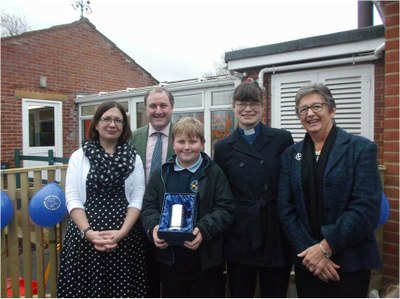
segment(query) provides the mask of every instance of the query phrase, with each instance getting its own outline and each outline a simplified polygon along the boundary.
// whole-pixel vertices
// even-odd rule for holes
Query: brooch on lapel
[[[301,161],[302,157],[302,154],[301,153],[297,153],[295,157],[295,158],[297,161]]]

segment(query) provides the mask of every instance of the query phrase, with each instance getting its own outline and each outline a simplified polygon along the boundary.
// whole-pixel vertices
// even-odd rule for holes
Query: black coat
[[[205,153],[201,154],[206,163],[202,173],[199,179],[199,185],[196,222],[193,227],[198,227],[203,237],[203,241],[198,249],[202,267],[203,270],[222,265],[225,261],[223,254],[223,233],[233,221],[235,204],[227,179],[219,166],[214,163]],[[164,196],[166,189],[164,182],[166,181],[166,171],[170,164],[175,162],[176,156],[174,154],[162,167],[162,171],[154,174],[147,185],[143,200],[143,206],[141,214],[142,223],[149,238],[152,239],[152,233],[155,226],[159,224],[161,211],[163,206]],[[165,249],[156,248],[156,259],[161,263],[172,265],[174,260],[174,254],[173,246],[170,246]]]
[[[214,160],[222,169],[228,178],[234,197],[236,205],[234,222],[226,233],[224,245],[228,262],[248,265],[268,267],[280,267],[290,265],[290,247],[281,230],[279,222],[276,204],[280,171],[280,155],[294,142],[289,131],[271,128],[263,124],[252,146],[239,134],[237,129],[229,136],[217,142],[214,149]]]

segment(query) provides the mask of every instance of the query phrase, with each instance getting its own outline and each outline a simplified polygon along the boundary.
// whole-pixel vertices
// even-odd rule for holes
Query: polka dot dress
[[[145,251],[146,239],[138,223],[120,243],[114,251],[108,253],[97,251],[89,241],[81,238],[79,230],[72,220],[70,220],[64,242],[58,287],[58,297],[145,297],[148,289],[147,272],[147,263]],[[87,180],[87,200],[85,204],[85,211],[92,229],[98,231],[119,229],[123,224],[126,214],[128,203],[125,196],[124,182],[118,185],[97,187],[98,184],[94,184],[94,172],[90,170]]]

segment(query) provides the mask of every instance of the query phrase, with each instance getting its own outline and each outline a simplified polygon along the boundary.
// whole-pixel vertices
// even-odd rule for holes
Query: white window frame
[[[47,156],[47,148],[54,149],[54,155],[62,157],[63,153],[63,144],[62,113],[62,102],[56,101],[42,100],[38,99],[22,98],[22,108],[23,130],[23,147],[25,155],[35,155],[41,152],[46,151]],[[55,146],[33,146],[33,147],[29,145],[29,105],[33,105],[50,107],[54,108],[54,131],[55,135],[54,138]]]
[[[47,100],[26,98],[22,98],[22,120],[23,132],[22,136],[23,140],[23,155],[42,156],[48,157],[48,150],[53,150],[54,156],[57,157],[63,157],[63,138],[62,115],[62,102],[58,101],[53,101]],[[54,108],[54,146],[30,146],[29,141],[29,105],[38,106],[43,106],[50,107]],[[23,167],[38,167],[49,164],[47,162],[39,161],[34,161],[25,160],[23,163]],[[58,169],[56,172],[56,180],[59,181],[61,180],[61,174]],[[42,178],[47,179],[47,174],[44,174]]]

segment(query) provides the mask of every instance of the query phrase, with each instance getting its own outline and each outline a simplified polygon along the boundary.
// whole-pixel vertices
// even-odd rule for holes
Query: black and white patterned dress
[[[146,240],[143,232],[139,227],[140,223],[136,224],[125,238],[119,243],[117,248],[111,252],[101,252],[96,250],[91,242],[81,238],[79,230],[71,219],[68,226],[63,247],[58,286],[58,297],[145,297],[148,289],[147,272],[147,263],[145,249]],[[112,157],[100,149],[95,151],[96,158],[89,157],[91,167],[86,181],[87,199],[85,205],[85,211],[90,225],[93,230],[99,231],[120,229],[125,219],[128,203],[125,195],[124,176],[116,180],[110,173],[118,171],[111,160],[117,159],[115,153]],[[105,173],[115,182],[102,183],[99,177]],[[106,170],[92,167],[93,163],[100,163],[107,168]]]

